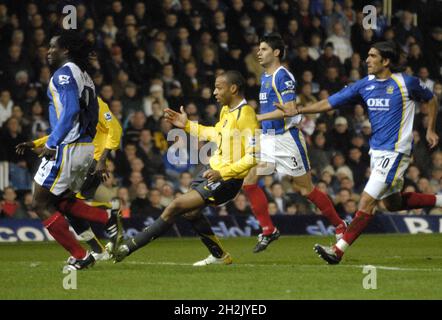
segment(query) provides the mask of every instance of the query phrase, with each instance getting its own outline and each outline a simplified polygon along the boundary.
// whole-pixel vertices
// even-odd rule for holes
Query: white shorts
[[[87,176],[88,170],[93,161],[94,147],[92,143],[81,143],[62,144],[57,149],[56,160],[48,160],[43,158],[39,168],[34,178],[35,182],[39,185],[50,190],[51,193],[58,196],[68,189],[75,192],[79,192]]]
[[[379,200],[387,197],[402,190],[404,182],[404,174],[410,163],[410,156],[405,154],[392,151],[370,150],[369,154],[371,155],[371,174],[369,180],[366,185],[364,191],[374,198]]]
[[[301,131],[296,128],[291,128],[291,129],[282,134],[262,134],[260,138],[260,161],[268,163],[273,165],[277,172],[295,177],[304,175],[310,170],[310,166],[304,137]],[[271,172],[265,174],[271,174]]]

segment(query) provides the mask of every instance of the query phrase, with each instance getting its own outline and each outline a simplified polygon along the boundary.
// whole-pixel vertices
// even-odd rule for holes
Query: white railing
[[[6,161],[1,161],[0,164],[0,190],[4,190],[5,187],[9,186],[9,163]]]

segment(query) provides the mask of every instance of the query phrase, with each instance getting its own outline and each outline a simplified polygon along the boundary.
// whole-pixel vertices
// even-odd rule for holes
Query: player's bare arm
[[[95,169],[92,173],[92,175],[96,175],[97,174],[100,178],[102,182],[106,181],[109,177],[109,174],[107,170],[106,164],[106,160],[111,151],[110,149],[106,148],[105,148],[101,156],[96,165]]]
[[[294,107],[286,107],[287,103],[283,106],[279,104],[275,104],[276,107],[284,113],[284,117],[289,117],[294,116],[300,114],[306,114],[323,113],[331,110],[333,108],[330,104],[327,99],[325,99],[318,102],[305,107],[302,107],[298,105],[294,104],[296,106]]]
[[[45,145],[42,150],[40,154],[39,155],[40,158],[46,158],[50,160],[55,160],[55,158],[57,150],[55,149],[50,148]]]
[[[25,151],[28,149],[34,149],[35,147],[35,143],[32,141],[26,141],[28,142],[23,142],[17,145],[16,145],[15,149],[17,154],[20,155],[24,155]]]
[[[184,129],[188,120],[188,118],[183,106],[181,106],[180,109],[180,113],[168,108],[165,109],[165,116],[166,120],[175,126],[179,128]]]
[[[219,171],[211,169],[209,169],[203,173],[203,177],[207,179],[208,179],[209,182],[215,182],[222,179],[221,173]]]
[[[439,138],[435,131],[436,123],[437,111],[438,113],[437,99],[438,98],[434,97],[429,101],[427,102],[429,111],[429,116],[428,121],[429,121],[426,135],[426,139],[429,144],[430,149],[435,148],[439,141]]]

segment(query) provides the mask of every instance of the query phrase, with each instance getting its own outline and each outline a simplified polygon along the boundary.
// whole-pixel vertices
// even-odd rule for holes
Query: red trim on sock
[[[74,258],[78,259],[82,259],[86,256],[87,252],[80,244],[76,239],[73,233],[69,229],[69,225],[65,218],[60,212],[56,212],[56,213],[47,219],[43,221],[43,224],[55,240],[67,250]]]
[[[60,210],[65,214],[69,214],[71,215],[88,221],[101,223],[102,224],[106,224],[108,221],[108,214],[106,210],[97,207],[93,207],[88,205],[83,201],[78,199],[64,199],[59,202],[58,206]]]
[[[310,194],[307,195],[307,198],[317,206],[321,212],[323,216],[327,218],[332,225],[336,227],[343,223],[343,220],[340,218],[335,209],[332,202],[328,196],[315,187]]]
[[[432,194],[426,194],[411,192],[407,192],[409,193],[401,193],[402,201],[402,209],[400,210],[414,209],[426,207],[434,207],[436,203],[436,196]]]
[[[368,225],[371,221],[373,219],[374,215],[365,213],[361,211],[357,211],[352,221],[344,234],[343,239],[345,241],[350,245],[354,242]]]
[[[257,219],[263,231],[263,235],[270,235],[275,229],[269,214],[268,209],[268,202],[264,192],[256,183],[251,185],[244,185],[243,188],[244,192],[249,200],[253,213]]]

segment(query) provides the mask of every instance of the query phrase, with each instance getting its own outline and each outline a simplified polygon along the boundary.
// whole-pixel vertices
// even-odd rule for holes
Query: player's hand
[[[166,120],[175,126],[179,128],[184,129],[188,120],[188,118],[183,106],[181,106],[180,109],[180,113],[173,110],[167,107],[164,111]]]
[[[203,178],[205,178],[210,182],[215,182],[222,179],[222,177],[219,171],[210,169],[208,170],[206,170],[203,174]]]
[[[295,116],[299,114],[298,106],[294,103],[286,104],[286,105],[276,102],[275,101],[274,106],[280,110],[284,113],[284,117],[290,117]]]
[[[105,161],[99,160],[101,161],[98,161],[95,167],[95,170],[90,174],[93,175],[98,175],[98,176],[102,182],[106,182],[109,177],[109,173],[108,173]]]
[[[40,154],[39,155],[40,158],[45,158],[49,160],[55,160],[56,154],[57,152],[58,151],[54,149],[50,149],[45,146],[44,146]]]
[[[439,138],[437,134],[433,131],[428,131],[427,130],[426,139],[429,144],[430,149],[434,148],[438,143],[439,142]]]
[[[16,145],[15,149],[17,154],[22,156],[27,149],[31,149],[35,148],[35,146],[34,142],[30,141],[26,142],[23,142],[17,145]]]

